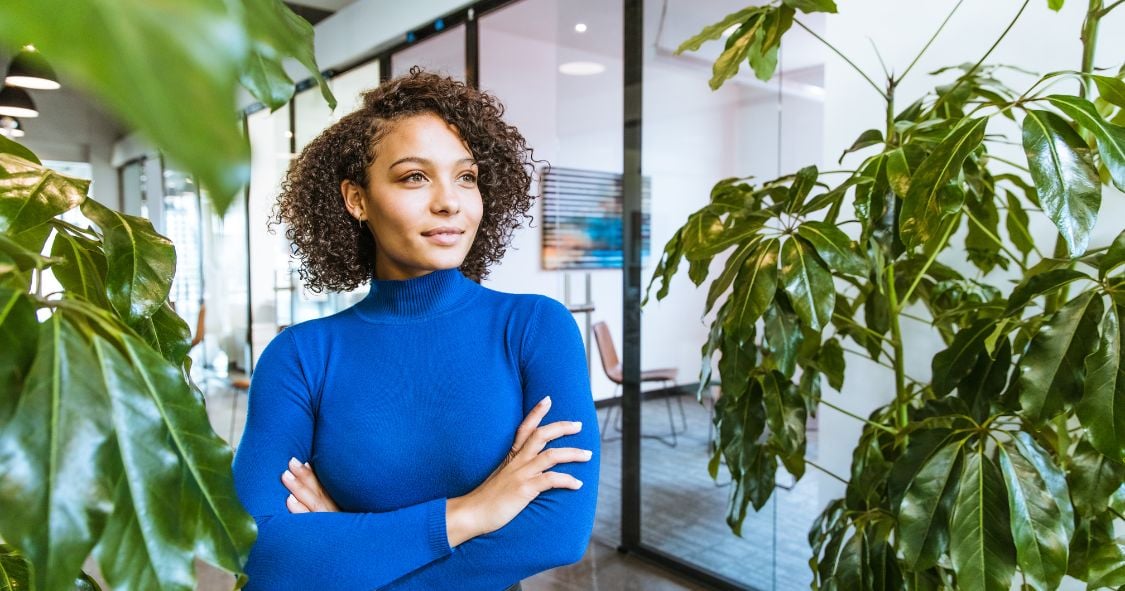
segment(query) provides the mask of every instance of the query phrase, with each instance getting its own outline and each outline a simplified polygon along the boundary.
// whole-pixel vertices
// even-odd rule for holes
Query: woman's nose
[[[435,185],[435,194],[433,200],[432,206],[435,212],[439,212],[443,211],[451,213],[458,213],[460,210],[460,205],[461,199],[455,184],[450,182],[440,182]]]

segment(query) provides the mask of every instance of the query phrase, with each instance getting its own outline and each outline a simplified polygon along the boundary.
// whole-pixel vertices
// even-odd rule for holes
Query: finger
[[[287,509],[292,513],[296,514],[301,513],[307,513],[312,512],[304,504],[299,501],[291,494],[287,497],[286,502]]]
[[[543,450],[547,443],[566,435],[576,434],[581,431],[582,426],[581,422],[573,421],[559,421],[539,428],[534,432],[528,440],[527,444],[522,448],[520,453],[529,461],[533,455],[537,454]]]
[[[583,486],[583,482],[571,475],[559,472],[548,471],[543,473],[536,477],[533,481],[538,490],[542,492],[550,489],[561,488],[575,490],[579,489]]]
[[[551,407],[551,398],[548,396],[544,398],[532,409],[521,423],[517,430],[514,443],[512,448],[513,452],[517,452],[523,447],[527,440],[539,425]]]
[[[286,470],[282,476],[282,480],[286,487],[298,501],[310,510],[315,511],[319,509],[323,503],[320,495],[295,476],[290,470]]]
[[[588,462],[592,457],[592,452],[588,450],[576,448],[549,448],[538,454],[527,466],[536,472],[543,472],[561,463],[582,462]]]

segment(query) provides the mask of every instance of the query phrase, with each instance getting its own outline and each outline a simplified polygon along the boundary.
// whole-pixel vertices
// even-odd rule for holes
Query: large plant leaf
[[[781,261],[780,278],[798,317],[813,331],[819,332],[830,323],[831,313],[835,306],[836,291],[831,274],[803,241],[791,237],[781,246]]]
[[[1102,299],[1094,297],[1095,292],[1089,291],[1076,297],[1061,308],[1030,342],[1028,349],[1020,361],[1020,400],[1023,414],[1033,421],[1048,419],[1061,412],[1078,397],[1082,390],[1083,367],[1086,357],[1097,344],[1097,325],[1101,318],[1103,308]]]
[[[973,451],[966,453],[951,521],[950,552],[958,588],[988,591],[1007,591],[1016,565],[1004,481],[994,463],[985,454],[983,442]]]
[[[704,317],[709,313],[718,299],[730,286],[740,271],[743,263],[759,243],[755,241],[744,244],[735,250],[725,261],[724,268],[718,277],[710,284],[703,314]]]
[[[988,118],[979,118],[965,121],[952,130],[919,166],[911,181],[909,190],[903,202],[899,223],[903,242],[909,247],[927,243],[933,238],[948,216],[960,209],[962,202],[948,197],[942,190],[957,174],[965,160],[972,151],[978,148],[983,140]]]
[[[935,396],[944,396],[951,392],[974,368],[978,356],[984,349],[985,339],[994,331],[996,323],[991,319],[979,319],[969,327],[957,332],[951,345],[946,349],[935,356],[932,361],[932,386]]]
[[[85,200],[90,181],[67,177],[43,166],[9,154],[0,153],[0,232],[4,232],[17,242],[35,252],[39,252],[47,235],[42,225],[56,216],[77,206]]]
[[[1099,453],[1086,439],[1081,439],[1075,448],[1068,469],[1071,494],[1074,506],[1080,515],[1087,517],[1097,516],[1106,510],[1109,504],[1109,499],[1125,480],[1125,463],[1107,457]]]
[[[777,239],[772,239],[757,247],[750,256],[746,257],[740,267],[731,297],[731,303],[727,311],[724,321],[725,330],[739,332],[745,334],[749,332],[773,299],[776,289],[779,246]]]
[[[1101,200],[1100,180],[1085,143],[1063,118],[1051,112],[1028,109],[1023,122],[1023,143],[1029,166],[1042,208],[1058,229],[1066,243],[1071,257],[1079,256],[1085,251],[1089,237],[1095,223]]]
[[[60,229],[53,240],[51,254],[62,261],[51,268],[58,282],[68,291],[68,296],[78,295],[87,301],[104,308],[110,308],[106,287],[107,267],[105,257],[99,244],[89,239]]]
[[[805,13],[819,12],[836,13],[837,9],[834,0],[782,0],[785,4],[790,6],[795,9]]]
[[[38,165],[41,164],[40,160],[31,150],[19,143],[5,136],[0,135],[0,153],[13,155],[24,159]]]
[[[7,420],[15,410],[23,385],[36,354],[38,329],[34,305],[23,292],[0,287],[0,348],[4,353],[0,357],[0,434]]]
[[[1100,336],[1096,347],[1085,360],[1085,377],[1083,397],[1076,408],[1077,415],[1088,432],[1090,443],[1103,454],[1117,460],[1125,459],[1125,368],[1121,363],[1121,343],[1120,306],[1110,305],[1100,323]]]
[[[809,242],[830,268],[841,273],[863,276],[867,271],[867,264],[864,258],[857,253],[851,239],[835,226],[824,222],[814,221],[806,221],[797,228],[797,235]]]
[[[1119,588],[1125,584],[1125,540],[1119,539],[1104,543],[1095,548],[1088,560],[1088,588],[1092,589],[1109,588]]]
[[[155,402],[170,437],[168,444],[182,460],[181,502],[177,512],[182,515],[184,529],[194,536],[194,548],[200,558],[245,580],[241,570],[256,536],[256,524],[243,508],[235,493],[231,470],[232,450],[212,429],[203,404],[184,379],[182,372],[137,338],[125,335],[122,340],[125,356],[138,372],[147,396]]]
[[[680,228],[669,240],[666,244],[661,258],[645,291],[645,295],[641,303],[642,307],[647,304],[652,286],[658,278],[662,281],[657,293],[657,301],[662,300],[667,294],[670,288],[672,278],[675,274],[683,257],[683,228]]]
[[[149,220],[124,214],[110,209],[91,199],[83,203],[82,210],[86,216],[100,227],[104,236],[104,246],[108,267],[106,280],[109,299],[116,311],[131,324],[154,313],[167,300],[176,266],[176,253],[171,241],[157,233]]]
[[[760,380],[762,387],[763,400],[771,439],[784,454],[793,454],[804,449],[805,435],[806,407],[799,398],[794,396],[795,390],[790,387],[789,381],[782,376],[773,372],[761,374]],[[803,474],[793,474],[798,478]]]
[[[167,302],[162,305],[149,317],[142,319],[134,327],[139,335],[155,350],[160,352],[165,359],[177,366],[181,365],[191,348],[191,330],[186,321],[179,316]]]
[[[1125,191],[1125,127],[1106,122],[1098,113],[1096,107],[1089,101],[1079,97],[1067,95],[1051,95],[1045,98],[1053,105],[1074,119],[1077,124],[1092,133],[1096,139],[1098,150],[1114,184],[1119,190]]]
[[[798,352],[803,339],[796,315],[781,305],[780,299],[769,306],[765,312],[764,327],[765,347],[771,353],[773,362],[777,369],[787,377],[791,377],[795,371]]]
[[[918,444],[909,458],[923,463],[906,485],[898,511],[898,543],[906,565],[912,570],[923,570],[935,564],[948,545],[949,537],[949,513],[957,480],[956,468],[964,441],[951,442],[939,432],[935,432]],[[900,472],[907,468],[895,468]]]
[[[745,22],[753,16],[767,10],[767,7],[751,6],[729,14],[719,21],[706,27],[698,34],[685,41],[673,52],[678,55],[686,51],[696,51],[706,42],[720,39],[723,33],[733,25]]]
[[[1067,268],[1045,270],[1041,272],[1031,272],[1014,288],[1009,298],[1006,313],[1011,314],[1018,311],[1028,303],[1032,298],[1047,294],[1078,280],[1091,278],[1083,272]]]
[[[742,63],[747,57],[765,20],[763,13],[759,12],[750,15],[746,21],[733,33],[728,38],[724,50],[712,65],[712,76],[709,83],[712,90],[718,89],[727,80],[736,75]]]
[[[274,110],[283,106],[293,94],[293,85],[281,66],[282,59],[286,56],[291,56],[304,66],[316,81],[330,109],[336,109],[336,100],[319,70],[316,63],[313,44],[314,30],[308,20],[296,14],[282,3],[275,0],[242,0],[241,6],[245,12],[243,18],[253,43],[251,52],[243,69],[242,83],[257,97]],[[266,78],[255,80],[268,82],[265,86],[249,85],[245,72],[249,70],[264,74]],[[289,90],[283,90],[286,82]]]
[[[1036,468],[1023,453],[1037,453],[1037,463],[1049,467],[1065,488],[1065,478],[1047,454],[1027,445],[1017,446],[1013,440],[998,448],[999,463],[1007,491],[1012,536],[1014,540],[1018,564],[1023,574],[1033,587],[1043,591],[1057,588],[1067,568],[1070,539],[1068,529],[1063,522],[1065,514],[1073,522],[1073,515],[1062,510],[1059,505],[1070,505],[1069,496],[1056,499]]]
[[[120,471],[113,455],[113,439],[107,397],[97,381],[89,378],[97,373],[97,365],[87,343],[69,322],[56,313],[39,326],[38,350],[17,407],[0,440],[0,507],[0,530],[5,540],[17,547],[31,563],[36,589],[47,591],[69,589],[105,525],[106,518],[112,508],[112,488]]]

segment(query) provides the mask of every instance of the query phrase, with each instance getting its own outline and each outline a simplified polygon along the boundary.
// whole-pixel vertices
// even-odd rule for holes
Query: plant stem
[[[806,458],[805,463],[820,471],[829,476],[845,484],[849,484],[849,481],[846,480],[823,467],[810,460]]]
[[[908,399],[905,386],[904,350],[899,321],[900,305],[897,297],[895,285],[896,280],[893,260],[888,266],[886,275],[888,299],[891,312],[890,317],[892,336],[892,341],[894,352],[893,357],[896,394],[896,424],[899,430],[905,429],[908,421],[907,410]]]
[[[986,157],[990,160],[995,160],[1002,163],[1007,164],[1011,166],[1021,170],[1025,172],[1030,172],[1028,167],[1022,165],[1017,163],[989,153]]]
[[[841,347],[844,352],[854,355],[858,357],[870,360],[883,367],[892,370],[896,369],[894,368],[895,367],[877,359],[872,359],[868,353],[856,350],[846,347]],[[904,378],[908,381],[915,384],[922,384],[922,382],[908,375],[904,375]]]
[[[931,37],[902,74],[898,76],[898,80],[903,80],[910,71],[932,44],[963,2],[963,0],[959,0]]]
[[[800,20],[794,19],[795,23],[843,59],[871,85],[881,96],[885,96],[884,93],[874,81],[853,62],[846,56],[831,44],[806,26]]]
[[[1098,14],[1099,19],[1105,16],[1115,8],[1124,3],[1125,3],[1125,0],[1118,0],[1101,10]]]
[[[1082,44],[1082,54],[1081,71],[1085,74],[1092,72],[1097,42],[1098,28],[1102,14],[1102,0],[1089,0],[1087,15],[1083,23],[1080,37]],[[1088,93],[1089,79],[1084,76],[1080,81],[1079,96],[1085,99]],[[1109,8],[1116,7],[1116,3]]]
[[[972,222],[1004,251],[1006,255],[1018,265],[1026,273],[1027,268],[1022,262],[1021,258],[1016,256],[1006,245],[1006,244],[980,222],[968,209],[963,207],[964,212]]]
[[[821,398],[820,403],[845,415],[865,423],[876,428],[892,434],[896,434],[896,431],[886,426],[864,418],[842,408],[832,404]]]
[[[885,342],[890,342],[890,339],[860,324],[854,320],[839,314],[834,314],[833,316],[847,323],[851,326],[859,329],[864,332]]]

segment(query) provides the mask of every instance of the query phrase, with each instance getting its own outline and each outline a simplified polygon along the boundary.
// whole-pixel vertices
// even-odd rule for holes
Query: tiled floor
[[[709,411],[690,395],[682,398],[688,426],[673,449],[654,439],[642,439],[642,536],[647,544],[735,580],[749,588],[788,590],[808,589],[809,580],[807,532],[818,511],[815,478],[806,478],[790,490],[778,489],[773,499],[761,512],[748,515],[743,527],[744,538],[735,537],[725,523],[729,485],[716,485],[706,472]],[[632,590],[672,591],[706,589],[637,558],[615,551],[619,538],[621,506],[620,497],[621,452],[620,441],[603,443],[599,502],[594,537],[581,563],[545,572],[524,582],[525,591]],[[239,437],[244,424],[246,393],[235,396],[215,382],[208,395],[208,409],[214,428],[222,437]],[[668,419],[664,400],[646,401],[642,420],[646,434],[667,433]],[[199,590],[229,589],[225,576],[203,567]],[[815,432],[810,432],[810,454],[815,455]],[[674,404],[676,423],[680,422],[679,408]],[[779,482],[789,479],[780,469]],[[606,435],[617,435],[611,424]],[[598,416],[604,418],[607,409],[601,409]],[[726,476],[722,468],[720,481]]]

